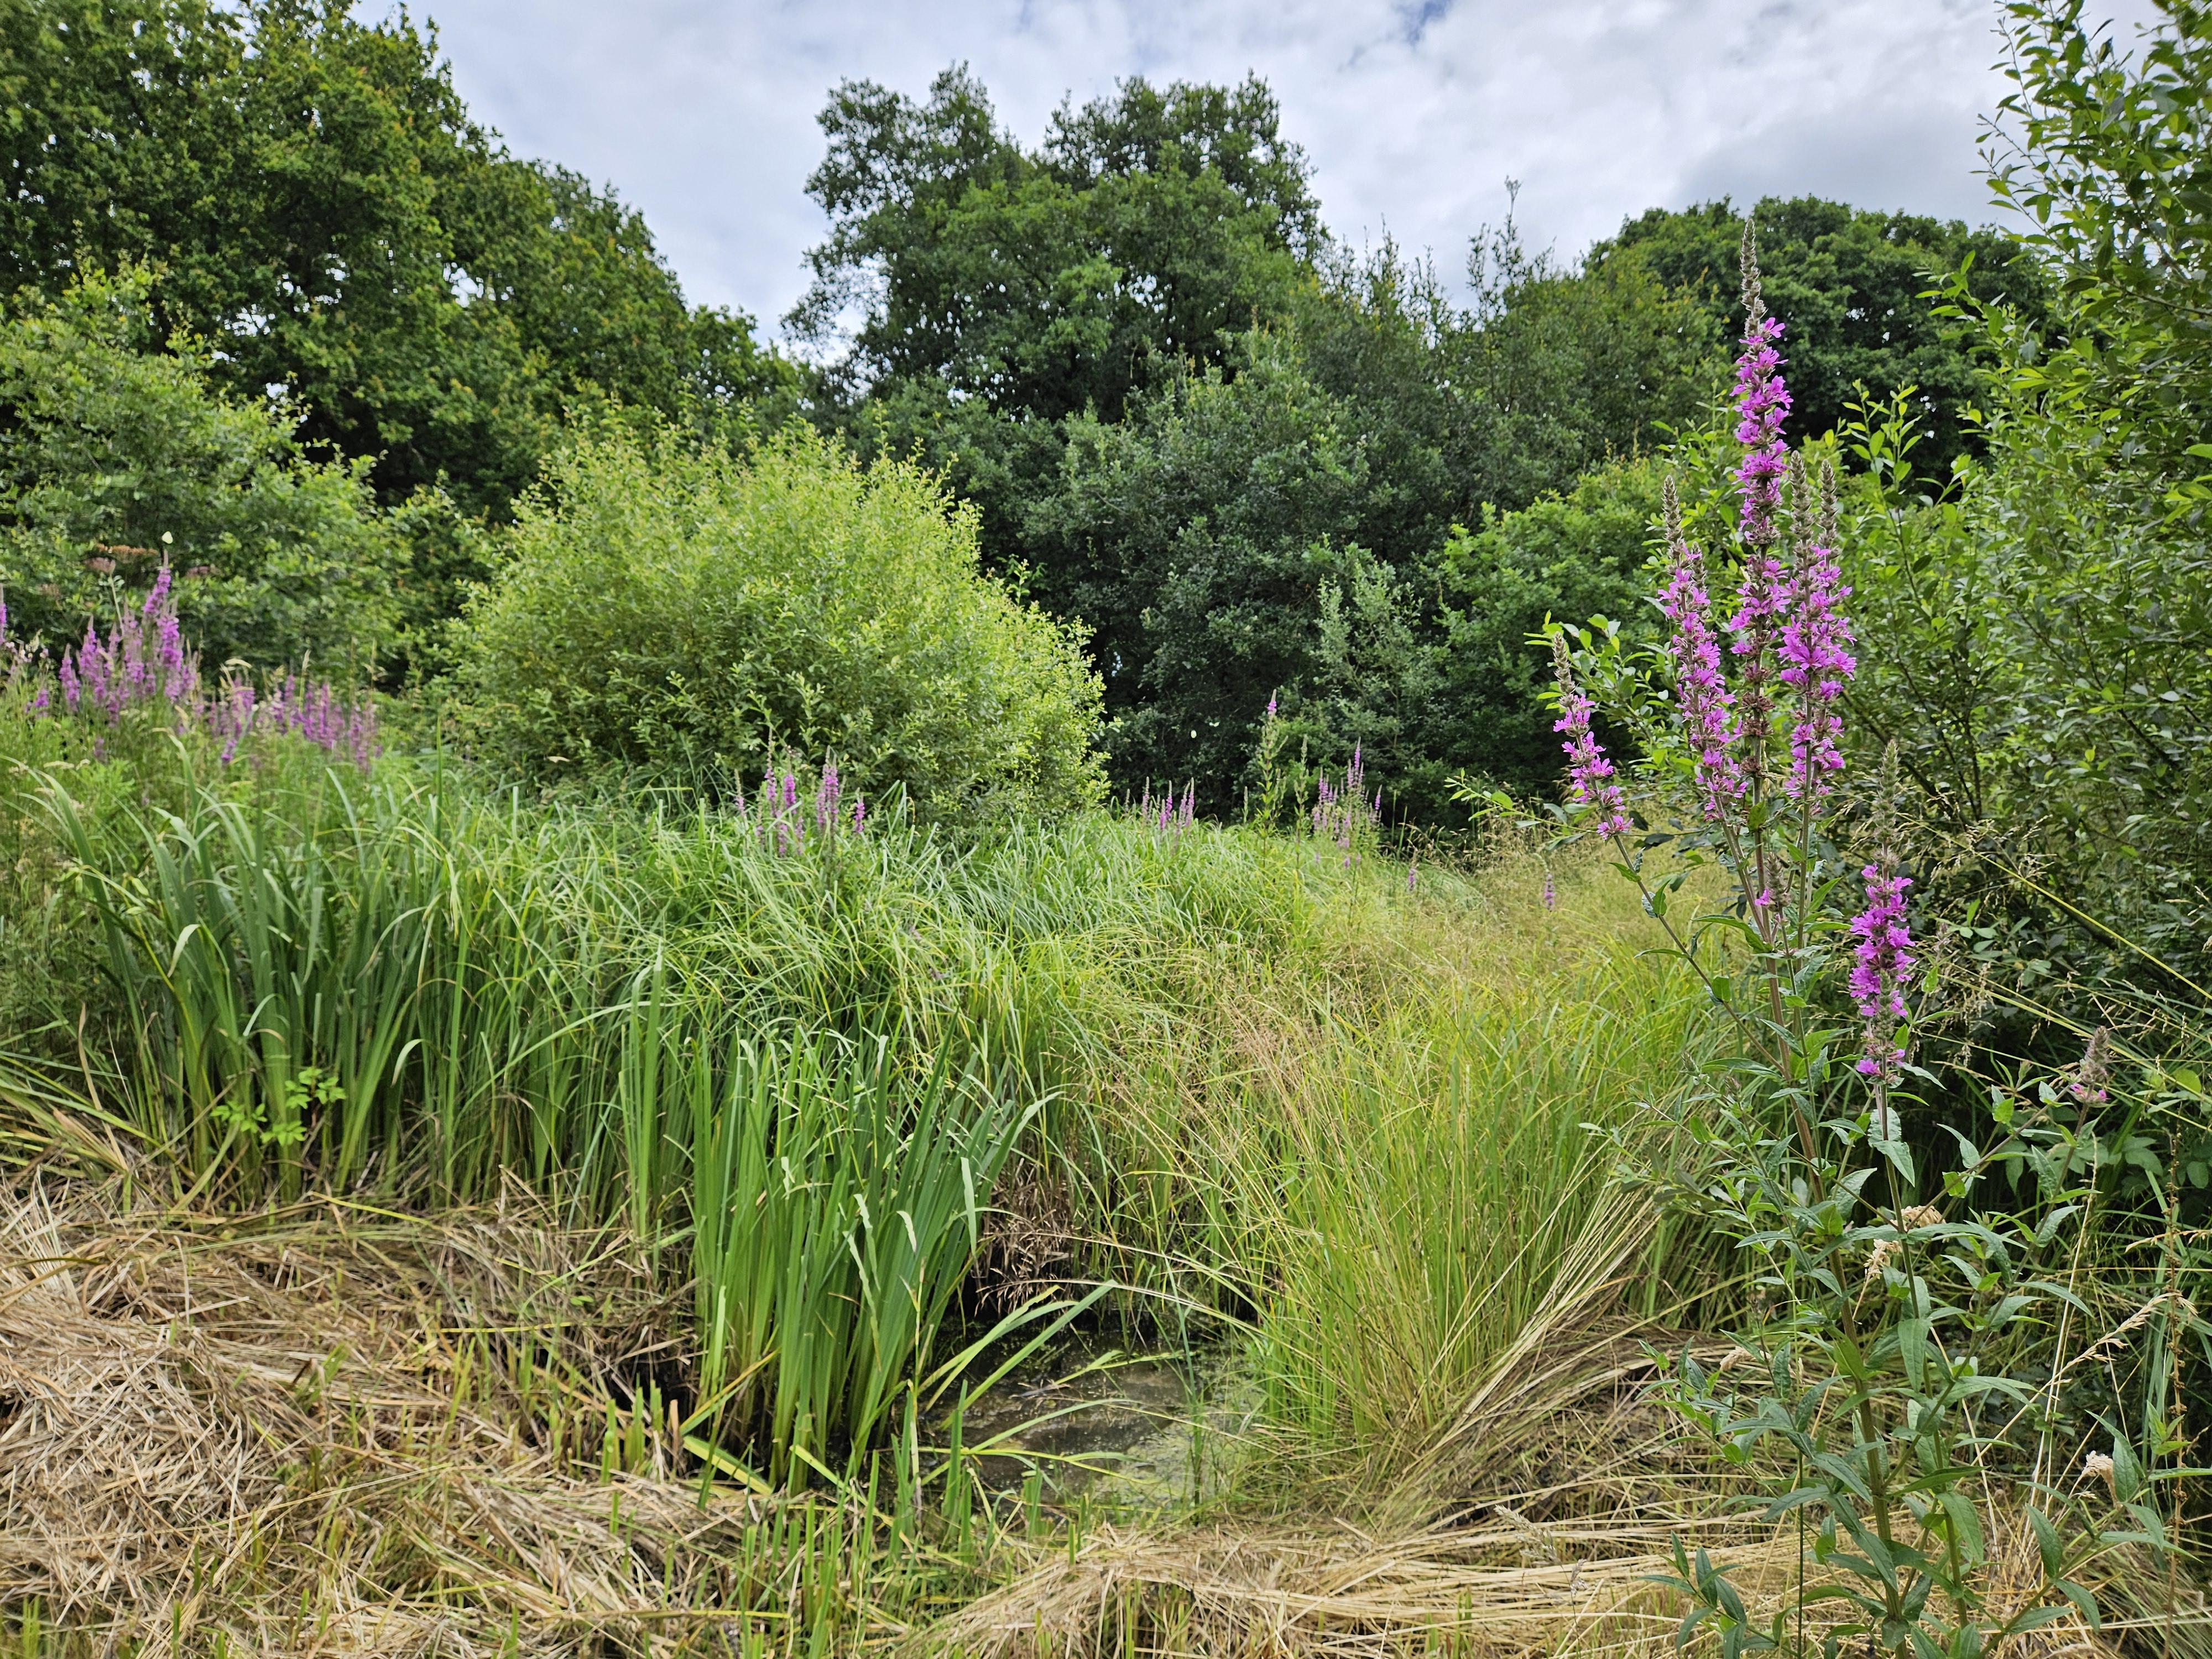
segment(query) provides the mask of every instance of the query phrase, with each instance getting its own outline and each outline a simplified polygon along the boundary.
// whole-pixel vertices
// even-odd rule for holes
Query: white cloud
[[[1573,253],[1644,207],[1811,191],[1871,206],[1985,219],[1988,198],[1974,171],[1980,120],[2002,91],[1993,0],[948,0],[927,5],[862,0],[434,0],[430,8],[463,95],[519,154],[546,157],[614,186],[642,210],[693,298],[740,306],[772,325],[805,286],[801,256],[824,228],[803,185],[823,147],[814,118],[836,81],[864,76],[919,96],[945,64],[966,60],[988,87],[1004,123],[1032,143],[1060,100],[1106,94],[1121,76],[1231,80],[1256,70],[1281,99],[1287,135],[1307,148],[1328,224],[1355,245],[1389,234],[1456,273],[1474,229],[1504,216],[1508,174],[1522,181],[1517,216],[1527,240]],[[2122,14],[2124,39],[2151,0],[2107,0],[2092,10]]]

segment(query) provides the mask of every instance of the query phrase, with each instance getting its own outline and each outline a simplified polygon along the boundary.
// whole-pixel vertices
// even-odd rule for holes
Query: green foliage
[[[900,791],[930,817],[1052,812],[1095,798],[1097,689],[1066,633],[976,570],[975,517],[912,465],[883,460],[864,469],[830,441],[793,427],[740,459],[662,427],[642,434],[611,422],[585,428],[550,465],[544,488],[524,501],[494,583],[472,606],[459,643],[469,726],[490,756],[540,778],[609,766],[726,793],[743,773],[791,753],[834,756],[851,784],[875,796]]]
[[[179,337],[167,352],[149,351],[145,283],[135,277],[112,283],[94,276],[50,304],[35,303],[0,322],[0,574],[16,637],[42,633],[52,651],[74,641],[91,615],[106,613],[118,588],[143,587],[164,561],[194,576],[180,586],[185,623],[212,665],[239,658],[264,669],[309,654],[323,664],[368,672],[391,634],[404,550],[369,498],[365,465],[307,460],[287,420],[262,404],[234,404],[210,388],[206,348]]]
[[[854,424],[855,440],[903,454],[915,447],[981,510],[984,552],[995,563],[1017,556],[1019,519],[1030,499],[1051,489],[1063,444],[1057,424],[1087,410],[1113,422],[1133,393],[1185,364],[1218,362],[1227,331],[1283,314],[1301,272],[1296,252],[1318,235],[1302,153],[1280,137],[1274,98],[1255,80],[1235,88],[1127,82],[1115,98],[1055,114],[1042,148],[1032,153],[1000,131],[983,88],[957,68],[938,76],[924,104],[869,82],[842,82],[820,118],[830,146],[808,188],[831,218],[830,236],[809,255],[816,281],[788,320],[798,332],[823,343],[840,339],[853,309],[863,313],[823,389]]]
[[[514,161],[470,118],[427,37],[404,15],[365,27],[334,0],[265,0],[236,9],[187,0],[10,0],[0,9],[0,78],[11,113],[1,129],[0,288],[33,287],[52,296],[85,273],[142,264],[155,272],[156,348],[179,328],[206,343],[219,383],[240,401],[277,396],[301,423],[301,439],[372,463],[386,501],[441,482],[472,511],[502,510],[552,442],[564,403],[593,390],[675,415],[793,386],[789,370],[757,349],[742,317],[688,308],[638,216],[566,173]]]
[[[1632,642],[1655,636],[1645,573],[1658,511],[1662,462],[1643,459],[1616,463],[1585,474],[1569,491],[1506,514],[1486,511],[1479,532],[1456,526],[1435,561],[1440,593],[1439,702],[1449,711],[1444,735],[1432,748],[1437,762],[1522,793],[1542,793],[1557,780],[1562,763],[1548,706],[1550,665],[1527,641],[1552,617],[1605,617],[1620,621]]]
[[[1586,470],[1650,451],[1673,428],[1697,420],[1719,384],[1723,365],[1718,326],[1692,292],[1639,257],[1607,257],[1600,250],[1576,265],[1525,252],[1510,221],[1503,229],[1475,240],[1468,264],[1475,297],[1470,310],[1439,335],[1432,374],[1449,386],[1461,411],[1446,452],[1465,480],[1466,501],[1509,509],[1527,506],[1546,492],[1565,491]]]
[[[1956,336],[1926,295],[1936,280],[1967,265],[1971,293],[2039,321],[2049,301],[2046,276],[2033,252],[2010,234],[1907,214],[1874,212],[1808,197],[1762,199],[1750,212],[1757,225],[1765,302],[1788,329],[1783,341],[1795,403],[1788,429],[1792,439],[1818,439],[1844,422],[1859,388],[1883,398],[1913,387],[1925,435],[1923,469],[1941,479],[1958,457],[1979,447],[1970,411],[1983,402],[1982,375],[1990,359],[1978,343]],[[1680,210],[1654,210],[1626,222],[1616,237],[1593,248],[1589,264],[1600,270],[1626,261],[1704,307],[1728,339],[1740,337],[1743,324],[1738,253],[1744,216],[1725,199]]]
[[[1313,382],[1291,342],[1257,334],[1244,339],[1234,379],[1217,369],[1171,380],[1117,425],[1088,416],[1070,423],[1063,491],[1036,504],[1029,520],[1030,541],[1049,560],[1062,600],[1094,626],[1093,653],[1103,665],[1115,772],[1125,786],[1194,777],[1209,811],[1231,805],[1264,708],[1279,688],[1297,699],[1356,672],[1352,656],[1399,622],[1395,580],[1361,544],[1373,491],[1363,441],[1343,404]],[[1392,721],[1391,685],[1370,700],[1345,687],[1376,721]],[[1334,758],[1337,732],[1324,724],[1316,726]]]
[[[851,1474],[909,1385],[946,1379],[930,1376],[931,1345],[980,1243],[983,1210],[999,1172],[1033,1112],[1019,1109],[1018,1074],[956,1076],[942,1057],[918,1088],[899,1076],[900,1055],[885,1038],[841,1055],[833,1045],[799,1041],[781,1054],[735,1043],[720,1075],[696,1046],[687,1054],[671,1031],[665,1080],[690,1095],[696,1320],[702,1346],[698,1388],[718,1439],[760,1420],[769,1480],[805,1485],[803,1460],[821,1461],[832,1431],[852,1447]]]
[[[2048,326],[1955,283],[1945,295],[1951,319],[1999,369],[1987,389],[1984,464],[1929,479],[1924,430],[1903,401],[1876,402],[1846,434],[1870,480],[1852,574],[1868,617],[1855,722],[1873,742],[1897,741],[1920,830],[1915,856],[1952,872],[1936,897],[1990,969],[2018,991],[2087,1015],[2087,984],[2148,976],[2163,991],[2200,998],[2212,874],[2212,592],[2199,480],[2212,367],[2190,319],[2205,301],[2205,279],[2175,252],[2207,234],[2194,183],[2212,64],[2199,11],[2182,6],[2132,66],[2080,32],[2075,7],[2015,7],[2020,88],[2008,105],[2021,147],[1996,182],[2036,225],[2027,240],[2057,278]]]

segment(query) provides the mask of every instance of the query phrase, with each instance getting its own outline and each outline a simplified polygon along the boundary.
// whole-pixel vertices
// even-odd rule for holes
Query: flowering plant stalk
[[[777,856],[793,855],[809,844],[832,852],[844,837],[866,836],[870,811],[865,796],[854,790],[848,801],[845,782],[834,756],[823,759],[809,799],[803,796],[802,779],[797,770],[780,770],[772,752],[756,795],[749,805],[741,784],[733,784],[729,811]]]
[[[1954,1128],[1961,1158],[1927,1202],[1902,1113],[1913,1103],[1911,1024],[1918,963],[1909,918],[1911,882],[1879,830],[1870,856],[1845,860],[1830,810],[1844,762],[1840,697],[1856,665],[1838,560],[1835,479],[1824,463],[1818,484],[1781,434],[1790,407],[1778,321],[1765,313],[1751,228],[1741,255],[1746,323],[1737,368],[1732,608],[1719,615],[1706,550],[1687,532],[1671,480],[1664,495],[1668,575],[1657,601],[1669,631],[1643,676],[1626,666],[1617,627],[1549,628],[1571,826],[1608,841],[1725,1026],[1727,1064],[1664,1117],[1668,1164],[1653,1167],[1623,1134],[1624,1168],[1689,1205],[1749,1257],[1753,1299],[1732,1359],[1717,1370],[1662,1356],[1664,1399],[1711,1438],[1726,1461],[1765,1477],[1765,1517],[1799,1529],[1801,1568],[1796,1595],[1761,1620],[1706,1550],[1676,1546],[1669,1583],[1689,1602],[1677,1644],[1711,1628],[1725,1658],[1791,1645],[1970,1659],[2073,1610],[2094,1626],[2096,1602],[2079,1578],[2084,1562],[2121,1543],[2165,1541],[2141,1489],[2088,1493],[2123,1506],[2128,1524],[2112,1531],[2084,1519],[2086,1500],[2052,1475],[2037,1393],[1993,1355],[2063,1291],[2039,1277],[2039,1265],[2087,1202],[2069,1130],[1994,1107],[1995,1143],[1985,1148]],[[2013,1517],[2038,1566],[2030,1589],[1993,1590],[1990,1565]],[[1993,1173],[2034,1172],[2035,1209],[2008,1215],[1980,1207]],[[1644,754],[1625,781],[1596,734],[1601,712],[1634,733]],[[1681,915],[1686,884],[1717,865],[1726,895],[1717,908]],[[1676,867],[1654,878],[1646,858],[1670,846]],[[1808,1588],[1808,1558],[1826,1581]],[[1841,990],[1855,1018],[1839,1024]]]
[[[289,732],[366,769],[380,752],[374,703],[365,698],[345,702],[327,682],[310,682],[296,669],[260,689],[241,667],[229,666],[212,687],[204,682],[198,657],[185,645],[172,568],[163,565],[142,604],[118,606],[115,621],[104,635],[97,620],[88,621],[82,641],[64,650],[50,677],[43,645],[8,639],[5,602],[0,599],[0,650],[5,653],[10,685],[31,688],[26,711],[33,719],[71,720],[104,732],[136,714],[179,732],[202,732],[219,744],[222,763],[230,764],[249,736]],[[105,751],[105,735],[95,738],[95,753]]]

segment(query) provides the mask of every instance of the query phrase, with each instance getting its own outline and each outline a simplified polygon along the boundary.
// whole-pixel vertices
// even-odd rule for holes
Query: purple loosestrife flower
[[[1569,783],[1572,805],[1597,815],[1594,828],[1601,836],[1624,834],[1630,827],[1621,787],[1614,779],[1614,769],[1595,738],[1589,725],[1595,705],[1576,682],[1564,634],[1553,635],[1555,671],[1559,690],[1562,716],[1554,725],[1555,732],[1567,734],[1562,747],[1570,758]]]
[[[1909,878],[1872,863],[1863,869],[1867,906],[1850,923],[1850,931],[1856,942],[1850,987],[1865,1028],[1865,1053],[1856,1063],[1858,1071],[1887,1084],[1893,1080],[1905,1054],[1894,1045],[1893,1031],[1906,1012],[1903,985],[1916,962],[1905,917],[1905,890],[1912,884]]]
[[[1557,907],[1557,893],[1553,875],[1547,869],[1544,877],[1541,896],[1543,906],[1547,911],[1555,910]]]
[[[1788,451],[1781,430],[1793,403],[1780,370],[1784,362],[1776,346],[1784,325],[1766,314],[1762,300],[1754,232],[1747,220],[1741,246],[1742,289],[1747,319],[1736,365],[1737,441],[1745,452],[1736,471],[1741,504],[1741,568],[1736,611],[1728,627],[1735,636],[1731,650],[1742,660],[1736,702],[1744,732],[1753,744],[1764,744],[1771,706],[1770,654],[1780,619],[1784,573],[1771,550],[1778,534],[1776,516]]]
[[[1719,821],[1729,802],[1744,795],[1747,786],[1735,748],[1737,732],[1732,698],[1723,678],[1720,650],[1710,624],[1701,551],[1688,542],[1682,531],[1678,496],[1671,477],[1663,486],[1664,518],[1674,565],[1662,599],[1662,610],[1674,628],[1667,649],[1674,664],[1675,696],[1686,738],[1692,754],[1702,809],[1707,820]]]
[[[1853,641],[1852,629],[1839,606],[1851,591],[1842,584],[1835,555],[1829,548],[1808,538],[1801,544],[1790,583],[1780,648],[1781,679],[1799,693],[1799,716],[1791,737],[1792,763],[1784,788],[1792,798],[1818,799],[1830,793],[1829,775],[1844,769],[1838,742],[1844,726],[1835,708],[1844,682],[1855,672],[1855,658],[1846,648]],[[1832,470],[1824,466],[1823,500],[1832,502]],[[1802,467],[1796,471],[1802,501],[1803,480]]]
[[[852,827],[855,833],[860,832],[864,825],[866,812],[865,796],[856,793],[853,807]]]
[[[65,706],[72,714],[77,709],[82,694],[81,683],[74,663],[74,653],[65,650],[59,666],[58,678]]]

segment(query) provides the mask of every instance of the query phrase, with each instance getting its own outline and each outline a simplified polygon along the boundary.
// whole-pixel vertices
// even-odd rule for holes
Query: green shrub
[[[489,757],[542,778],[568,769],[617,767],[711,791],[784,753],[835,756],[850,784],[876,794],[902,787],[923,813],[1054,811],[1095,799],[1102,775],[1092,750],[1101,695],[1073,635],[978,571],[975,517],[914,465],[885,460],[864,469],[833,444],[797,427],[738,458],[673,434],[603,421],[586,423],[520,509],[505,562],[468,614],[459,642],[466,721]]]
[[[318,464],[304,457],[286,416],[267,407],[232,404],[208,387],[206,362],[191,342],[155,337],[143,277],[88,277],[59,300],[0,320],[0,574],[16,636],[44,634],[50,648],[73,641],[90,617],[114,610],[113,583],[143,589],[163,561],[201,575],[179,587],[185,629],[210,667],[236,657],[268,668],[310,654],[318,665],[367,672],[389,633],[400,544],[370,501],[363,464]]]

